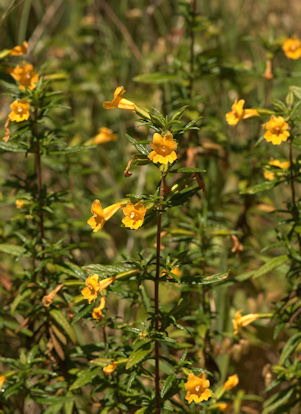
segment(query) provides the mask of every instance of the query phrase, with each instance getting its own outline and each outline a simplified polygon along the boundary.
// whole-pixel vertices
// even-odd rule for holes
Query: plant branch
[[[191,17],[190,36],[190,56],[189,69],[190,73],[189,82],[189,97],[192,98],[194,82],[194,74],[195,54],[194,55],[195,47],[195,33],[194,29],[196,12],[197,8],[197,0],[193,0],[192,3]]]
[[[299,220],[299,213],[297,205],[296,197],[295,180],[294,170],[293,151],[293,139],[291,136],[289,147],[289,151],[290,171],[290,185],[291,189],[292,207],[292,215],[295,220]],[[299,246],[299,250],[301,253],[301,239],[299,233],[297,233],[298,244]]]
[[[162,216],[162,205],[160,201],[157,213],[157,224],[156,247],[156,272],[154,288],[154,294],[155,316],[155,330],[157,333],[160,329],[159,301],[159,294],[160,272],[160,264],[161,242]],[[160,414],[161,410],[160,405],[160,366],[159,368],[160,361],[159,342],[157,339],[155,342],[155,411],[156,414]],[[160,196],[162,202],[164,199],[165,181],[165,177],[163,174],[160,185]]]

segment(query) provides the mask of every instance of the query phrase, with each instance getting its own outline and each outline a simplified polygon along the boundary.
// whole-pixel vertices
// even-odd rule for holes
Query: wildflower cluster
[[[249,4],[239,5],[239,16],[235,14],[236,3],[208,5],[197,0],[171,2],[111,1],[80,3],[72,2],[20,2],[8,8],[0,5],[4,50],[0,50],[0,82],[2,90],[0,118],[1,134],[0,251],[3,255],[0,270],[0,329],[0,414],[39,412],[47,414],[98,413],[162,414],[229,413],[280,414],[298,411],[300,400],[300,288],[301,260],[300,125],[301,88],[298,80],[301,46],[295,14],[259,3],[267,24],[265,29],[249,16]]]

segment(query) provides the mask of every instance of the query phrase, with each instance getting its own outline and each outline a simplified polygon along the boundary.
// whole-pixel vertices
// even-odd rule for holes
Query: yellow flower
[[[218,407],[219,411],[224,412],[229,411],[230,407],[230,404],[228,403],[222,402],[218,404]]]
[[[17,199],[15,203],[16,204],[16,208],[21,209],[23,208],[26,203],[25,204],[24,200],[21,200]]]
[[[11,121],[20,122],[24,121],[29,119],[30,115],[30,105],[26,99],[21,99],[19,100],[15,100],[10,106],[12,112],[10,112],[8,116]]]
[[[108,142],[112,141],[116,141],[117,137],[117,135],[113,133],[114,132],[110,129],[105,127],[101,127],[100,129],[99,127],[99,132],[93,139],[93,143],[95,144],[99,144]]]
[[[102,296],[100,300],[100,302],[99,306],[94,308],[92,312],[92,316],[94,319],[101,320],[103,318],[103,314],[102,312],[105,306],[105,303],[106,301],[104,296]]]
[[[235,335],[236,334],[238,334],[242,328],[247,326],[259,318],[260,318],[260,315],[258,314],[248,314],[243,316],[241,315],[241,311],[237,311],[235,314],[234,318],[232,321],[232,323]]]
[[[122,207],[123,203],[116,203],[110,206],[103,209],[99,200],[96,199],[92,204],[91,209],[92,216],[87,222],[93,230],[93,232],[96,232],[102,229],[106,221],[107,221]]]
[[[290,166],[290,162],[288,161],[282,162],[276,159],[269,161],[268,165],[274,166],[277,167],[282,170],[288,169]],[[278,171],[271,171],[265,170],[263,173],[265,179],[272,181],[276,178],[274,177],[279,174]]]
[[[241,100],[235,100],[231,108],[231,112],[226,113],[225,118],[226,116],[226,122],[230,125],[236,125],[240,120],[245,119],[256,116],[258,116],[258,111],[255,109],[243,109],[245,102],[242,98]]]
[[[110,277],[108,278],[102,279],[99,283],[99,292],[105,289],[111,284],[115,281],[116,278],[114,277]]]
[[[201,372],[200,376],[197,376],[191,373],[188,376],[187,384],[186,382],[185,386],[186,394],[185,399],[187,399],[189,404],[193,401],[197,403],[207,400],[212,396],[212,393],[210,389],[209,390],[210,383],[205,374]]]
[[[225,390],[229,390],[237,386],[239,382],[239,379],[237,375],[235,374],[231,376],[229,376],[224,385],[224,388]]]
[[[136,109],[136,105],[132,102],[122,97],[124,95],[125,91],[124,86],[120,86],[116,88],[114,92],[114,96],[112,101],[105,101],[102,106],[106,109],[112,109],[116,108],[132,110],[135,111]]]
[[[182,276],[182,272],[180,268],[179,267],[175,267],[171,269],[170,273],[173,275],[166,277],[171,278],[171,276],[177,279],[181,277]],[[161,276],[166,276],[166,274],[167,274],[165,269],[164,269],[161,274]]]
[[[86,287],[81,291],[81,292],[85,299],[89,300],[89,304],[96,299],[100,290],[100,285],[98,279],[99,278],[97,274],[93,274],[88,277],[85,282]]]
[[[263,127],[266,131],[264,135],[265,140],[275,145],[280,145],[282,141],[283,142],[287,141],[287,140],[290,135],[289,130],[288,132],[289,126],[287,122],[286,123],[282,116],[271,116],[270,120],[263,125]]]
[[[13,56],[18,56],[25,55],[27,52],[28,47],[28,43],[29,42],[25,41],[21,44],[23,45],[18,45],[11,49],[10,50],[10,55]]]
[[[9,72],[14,79],[20,84],[18,89],[25,90],[27,86],[30,90],[35,88],[39,78],[39,75],[35,72],[34,71],[33,65],[25,63],[21,64],[23,65],[17,65],[15,68],[9,69]]]
[[[151,149],[153,149],[148,156],[149,159],[155,163],[166,164],[174,162],[177,158],[176,150],[178,145],[176,141],[173,140],[173,135],[169,132],[162,136],[158,133],[154,133],[152,142],[150,145]]]
[[[293,59],[296,60],[300,58],[301,56],[301,42],[299,39],[295,38],[289,38],[285,39],[282,45],[282,48],[287,58]]]
[[[125,216],[122,220],[122,222],[125,226],[131,229],[137,229],[142,226],[146,212],[146,207],[144,206],[140,203],[132,204],[133,203],[129,203],[123,208],[123,212]]]
[[[85,282],[86,287],[81,291],[81,292],[85,299],[89,300],[89,304],[96,299],[97,299],[99,293],[103,290],[107,288],[111,283],[115,281],[115,277],[111,277],[103,279],[99,281],[98,278],[99,278],[97,274],[93,274],[88,277]],[[94,308],[94,310],[100,308],[100,306],[105,306],[105,300],[101,298],[100,305],[98,308]]]
[[[113,361],[113,362],[103,368],[103,372],[107,375],[111,375],[116,369],[117,368],[117,364]]]
[[[1,377],[0,375],[0,388],[1,388],[6,380],[6,376],[2,375]]]

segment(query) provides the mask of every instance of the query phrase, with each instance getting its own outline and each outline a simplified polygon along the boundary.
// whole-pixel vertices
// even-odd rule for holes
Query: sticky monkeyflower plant
[[[285,195],[282,205],[272,211],[276,213],[281,211],[285,216],[284,220],[276,226],[278,252],[276,256],[271,256],[259,269],[249,273],[248,277],[264,274],[270,270],[286,265],[286,279],[288,283],[286,295],[275,306],[273,314],[261,314],[253,313],[242,315],[241,311],[237,311],[232,322],[234,334],[238,336],[245,335],[244,329],[260,319],[273,317],[276,321],[275,335],[278,336],[288,328],[293,332],[291,338],[281,349],[279,360],[279,365],[272,366],[271,371],[273,378],[267,386],[267,391],[273,394],[263,403],[263,409],[267,414],[277,408],[282,412],[297,404],[298,396],[298,391],[295,385],[296,371],[300,365],[295,356],[295,352],[300,344],[300,339],[297,332],[298,308],[300,301],[295,304],[291,300],[298,288],[298,279],[301,269],[297,258],[300,254],[301,242],[299,231],[300,219],[300,194],[296,186],[300,181],[300,166],[299,162],[300,142],[300,118],[298,112],[300,101],[300,88],[292,85],[284,101],[275,100],[271,109],[258,108],[259,117],[264,119],[267,114],[271,117],[262,124],[263,136],[258,139],[257,145],[268,145],[277,149],[278,154],[273,151],[273,156],[279,156],[280,159],[275,158],[266,161],[263,174],[265,181],[243,189],[243,194],[253,194],[257,196],[263,191],[272,191],[280,185]],[[282,46],[287,57],[298,60],[298,39],[287,39]],[[276,390],[280,383],[284,387],[283,391]],[[286,396],[281,402],[277,403],[281,398],[284,394]],[[271,246],[269,251],[273,251]]]
[[[1,160],[7,160],[11,166],[2,177],[6,182],[2,195],[3,207],[11,207],[11,216],[6,221],[5,229],[1,221],[1,232],[0,251],[5,256],[3,263],[5,267],[12,266],[18,276],[14,280],[12,290],[11,277],[5,277],[5,282],[1,287],[1,300],[5,311],[1,311],[1,324],[4,334],[11,346],[1,350],[0,365],[1,411],[26,412],[28,402],[38,410],[46,412],[52,402],[48,403],[46,398],[56,398],[57,385],[60,389],[62,407],[69,402],[69,386],[75,377],[69,373],[71,356],[78,342],[75,330],[71,323],[70,295],[66,292],[70,282],[70,275],[77,267],[73,262],[73,244],[70,236],[73,232],[73,222],[66,210],[72,208],[72,199],[61,176],[68,176],[70,167],[77,161],[73,153],[87,151],[89,146],[68,146],[66,131],[61,128],[69,114],[65,114],[66,108],[62,104],[63,98],[46,78],[49,74],[34,68],[32,64],[21,65],[17,62],[27,51],[27,42],[1,54],[1,77],[6,79],[2,86],[6,89],[4,134],[0,142]],[[90,301],[109,285],[91,278],[87,283],[85,294]],[[101,311],[100,306],[94,312],[99,320]],[[7,67],[12,76],[8,76]],[[101,299],[99,304],[104,307]]]
[[[168,232],[173,217],[168,218],[170,210],[178,208],[200,193],[199,173],[204,170],[197,168],[181,168],[181,148],[185,133],[197,129],[198,120],[184,124],[185,107],[168,116],[163,116],[158,110],[148,110],[130,101],[123,101],[124,89],[121,85],[115,91],[113,101],[105,101],[104,109],[126,109],[137,115],[140,123],[146,129],[149,139],[139,140],[128,134],[126,136],[135,149],[125,169],[124,180],[133,178],[140,167],[147,168],[147,173],[156,175],[157,184],[152,193],[132,194],[123,194],[124,198],[105,208],[106,201],[97,199],[92,202],[91,211],[93,215],[87,222],[93,233],[100,233],[119,222],[124,232],[130,231],[137,232],[149,231],[155,236],[151,246],[142,252],[137,252],[123,262],[115,265],[95,264],[86,265],[82,268],[87,274],[81,294],[86,303],[80,302],[79,314],[92,318],[97,326],[102,328],[106,348],[100,347],[96,352],[90,368],[78,375],[78,382],[82,375],[90,375],[95,369],[95,365],[102,367],[104,376],[98,379],[99,387],[106,387],[107,396],[101,401],[109,411],[117,407],[124,411],[132,410],[136,412],[163,413],[171,403],[174,412],[190,412],[189,406],[200,405],[214,408],[218,401],[210,384],[213,379],[212,373],[204,370],[204,366],[198,368],[196,357],[189,357],[185,345],[177,347],[176,332],[180,329],[185,329],[181,314],[166,305],[160,303],[161,289],[168,289],[172,292],[176,288],[179,295],[184,286],[188,288],[194,284],[221,282],[227,276],[219,274],[209,276],[191,274],[191,270],[186,266],[184,257],[175,261],[165,243],[164,232]],[[107,311],[114,296],[129,301],[129,309],[136,308],[135,312],[142,312],[145,316],[142,320],[136,318],[132,312],[123,320],[119,320],[118,315],[108,315]],[[127,392],[127,398],[120,401],[112,397],[118,383],[118,393]],[[164,369],[164,361],[168,361],[168,370]],[[108,384],[107,376],[112,378]]]
[[[300,243],[300,111],[301,91],[298,77],[301,53],[295,9],[278,10],[255,0],[266,19],[264,31],[259,20],[248,18],[246,5],[234,16],[235,5],[216,1],[212,7],[198,0],[168,2],[116,1],[104,2],[52,2],[14,2],[13,8],[0,4],[2,31],[0,57],[1,109],[0,114],[1,187],[0,246],[1,257],[0,278],[0,407],[1,414],[43,413],[48,414],[103,414],[234,413],[293,414],[300,411]]]

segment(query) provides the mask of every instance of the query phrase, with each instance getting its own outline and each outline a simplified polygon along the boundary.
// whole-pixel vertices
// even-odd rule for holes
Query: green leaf
[[[65,403],[64,408],[64,414],[72,414],[74,409],[74,401],[73,399]]]
[[[77,378],[74,382],[70,387],[70,391],[72,391],[79,388],[84,386],[92,382],[92,381],[99,373],[100,372],[98,368],[97,369],[81,371]]]
[[[134,145],[138,152],[146,156],[148,156],[149,152],[149,148],[142,144],[138,141],[131,137],[130,135],[126,134],[127,139]]]
[[[19,256],[24,255],[25,251],[26,251],[23,247],[10,244],[0,244],[0,251],[4,253],[10,254],[15,256]]]
[[[272,412],[275,412],[275,410],[289,401],[294,392],[294,388],[288,388],[284,390],[283,390],[278,393],[274,394],[271,398],[266,401],[264,410],[263,410],[262,414],[268,414]],[[287,412],[286,410],[282,410],[283,413]],[[270,405],[271,401],[273,403]],[[277,400],[274,402],[272,401]]]
[[[148,407],[143,407],[139,409],[137,410],[139,411],[135,411],[135,414],[144,414],[146,411]]]
[[[165,381],[161,391],[161,397],[164,398],[164,397],[168,391],[169,391],[176,379],[176,375],[174,374],[172,374],[168,376]]]
[[[253,186],[245,189],[240,192],[240,194],[254,194],[259,192],[268,190],[273,188],[281,183],[281,181],[267,181],[260,183]]]
[[[300,343],[301,341],[301,332],[298,332],[288,340],[283,349],[279,360],[279,364],[282,365],[283,365],[288,357],[293,353]]]
[[[169,171],[172,173],[202,173],[206,172],[206,170],[199,168],[181,168],[173,170]]]
[[[116,274],[126,272],[132,270],[132,268],[128,265],[121,264],[117,265],[106,265],[92,264],[90,265],[84,266],[83,269],[90,273],[94,273],[97,274],[102,277],[108,277],[116,275]]]
[[[87,146],[65,146],[59,147],[55,149],[49,151],[49,154],[52,155],[62,155],[76,153],[89,150],[95,148],[95,145],[91,146],[85,145]]]
[[[63,404],[69,401],[75,397],[67,396],[61,396],[45,395],[45,396],[38,397],[40,396],[35,397],[35,401],[39,403],[39,404],[52,405]]]
[[[221,282],[226,281],[229,275],[229,273],[219,273],[214,275],[206,276],[185,276],[181,278],[180,283],[194,283],[202,285],[206,285]]]
[[[177,83],[181,82],[181,80],[179,76],[175,74],[172,74],[164,72],[152,72],[154,73],[143,74],[136,76],[133,80],[137,82],[151,84],[162,84],[172,82],[177,82]]]
[[[126,369],[128,369],[136,365],[143,360],[152,352],[153,348],[153,344],[150,340],[141,346],[136,350],[132,352],[126,365]]]
[[[173,121],[176,120],[180,120],[182,117],[185,111],[187,110],[188,106],[189,105],[186,105],[184,106],[175,112],[174,113],[172,116],[171,120]]]
[[[290,86],[289,88],[292,93],[299,99],[301,99],[301,87],[295,86]]]
[[[76,338],[75,333],[72,327],[65,317],[62,313],[61,311],[54,309],[50,311],[50,313],[51,317],[62,327],[65,332],[69,337],[73,343],[76,343]]]
[[[0,51],[0,58],[1,60],[5,58],[10,55],[10,50],[8,49],[4,49]]]
[[[200,187],[197,185],[193,186],[191,186],[187,188],[184,189],[178,193],[175,194],[171,197],[170,202],[172,206],[182,205],[183,204],[200,190]]]
[[[12,143],[8,142],[0,141],[0,149],[11,152],[21,153],[25,153],[27,150],[27,148],[22,147],[19,145]]]
[[[17,295],[11,305],[11,312],[13,315],[15,311],[20,303],[24,301],[25,299],[31,295],[32,292],[33,291],[28,289],[22,292],[22,293]]]
[[[44,412],[44,414],[56,414],[60,412],[63,406],[63,404],[54,404],[47,408]]]
[[[281,256],[275,257],[269,260],[263,265],[260,268],[253,272],[252,278],[255,279],[260,277],[268,273],[282,265],[288,260],[288,256],[287,255],[283,255]]]

